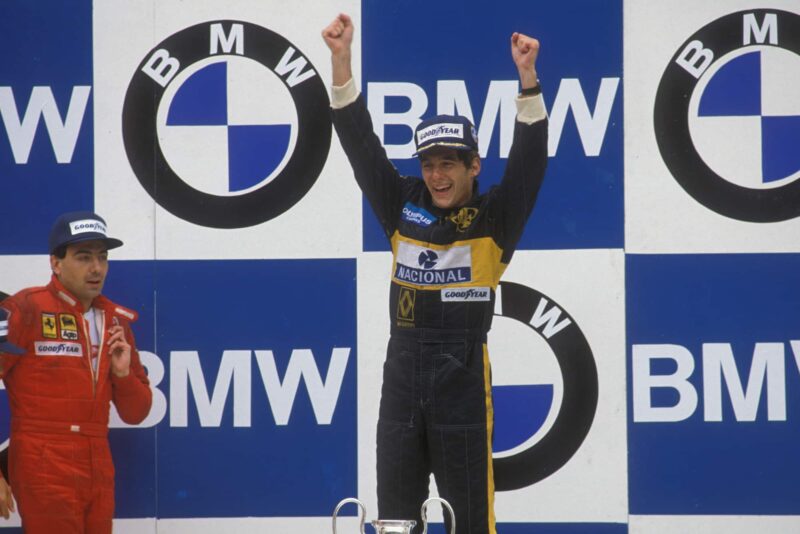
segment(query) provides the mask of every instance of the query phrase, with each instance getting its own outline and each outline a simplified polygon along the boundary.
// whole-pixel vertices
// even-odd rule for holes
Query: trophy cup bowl
[[[377,534],[411,534],[412,529],[416,525],[416,521],[412,520],[383,520],[378,519],[370,521]],[[365,534],[365,524],[366,508],[358,499],[352,498],[346,498],[339,502],[334,511],[332,518],[332,524],[333,534],[337,534],[336,523],[337,517],[340,510],[345,504],[352,503],[357,504],[360,509],[360,530],[361,534]],[[421,507],[421,516],[423,524],[423,534],[427,534],[427,520],[426,513],[428,505],[432,502],[438,501],[448,510],[451,520],[450,534],[455,534],[455,516],[452,508],[446,500],[438,497],[434,497],[426,500]]]

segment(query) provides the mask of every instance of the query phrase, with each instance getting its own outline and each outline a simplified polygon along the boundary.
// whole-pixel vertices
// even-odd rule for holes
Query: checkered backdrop
[[[106,294],[140,312],[136,340],[154,389],[154,406],[145,422],[133,429],[116,420],[110,435],[117,469],[117,532],[326,532],[337,501],[356,495],[376,517],[374,436],[388,321],[389,245],[360,194],[327,115],[330,66],[320,30],[341,11],[355,20],[354,69],[387,152],[403,173],[418,174],[410,143],[413,126],[426,114],[458,112],[474,119],[481,140],[482,190],[500,179],[510,143],[518,85],[508,43],[513,30],[537,37],[542,44],[538,67],[550,120],[549,167],[538,203],[500,288],[490,345],[496,413],[495,456],[499,531],[506,533],[791,533],[800,531],[800,423],[800,240],[800,9],[795,1],[715,1],[569,0],[557,3],[399,0],[394,2],[160,1],[71,2],[7,0],[0,8],[0,186],[5,222],[0,237],[0,290],[10,293],[48,281],[47,232],[58,213],[79,209],[97,210],[126,246],[113,252]],[[0,391],[0,441],[8,438],[6,396]],[[347,510],[341,529],[358,528],[353,510]],[[18,516],[0,527],[19,528]]]

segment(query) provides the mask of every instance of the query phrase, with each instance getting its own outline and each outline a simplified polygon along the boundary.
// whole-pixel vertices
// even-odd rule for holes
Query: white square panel
[[[770,183],[761,177],[762,158],[760,120],[757,114],[748,118],[734,116],[729,128],[708,128],[709,119],[697,115],[697,98],[722,66],[743,54],[759,52],[763,71],[795,73],[800,57],[781,48],[781,27],[777,27],[778,47],[770,45],[766,23],[761,15],[753,19],[764,31],[765,44],[758,44],[751,35],[751,46],[736,45],[732,51],[711,43],[727,27],[744,42],[747,14],[760,7],[747,0],[699,2],[680,0],[666,3],[626,1],[624,5],[625,185],[625,227],[626,251],[637,253],[734,252],[779,252],[800,250],[800,214],[769,222],[757,222],[753,219],[771,214],[779,204],[796,205],[788,192],[781,191],[773,201],[753,201],[741,184],[749,184],[750,190],[777,191],[779,182]],[[704,189],[706,198],[699,199],[679,184],[662,157],[656,137],[654,116],[662,111],[669,121],[687,115],[692,138],[688,143],[719,178],[706,187],[705,175],[690,153],[675,142],[666,157],[687,167],[681,174],[690,187]],[[785,94],[791,83],[778,85],[774,77],[765,75],[759,80],[751,81],[765,95]],[[666,89],[669,79],[682,91],[694,68],[698,76],[694,93],[682,96]],[[657,109],[656,94],[662,83],[666,95],[675,93],[674,103]],[[771,2],[769,8],[797,13],[796,1]],[[663,127],[659,130],[672,140],[685,139],[677,127]],[[678,52],[685,52],[685,69],[670,62]],[[800,172],[787,176],[779,185],[793,184],[797,188]],[[722,17],[740,11],[744,12],[725,22],[714,22]],[[705,54],[709,54],[707,71],[703,71]],[[673,74],[662,77],[671,64]],[[736,106],[735,94],[732,101],[722,106]],[[770,107],[762,102],[762,114]],[[737,200],[743,191],[747,200]],[[688,110],[675,102],[686,102]],[[773,68],[776,61],[784,68]]]
[[[240,21],[262,27],[279,36],[280,49],[272,71],[278,71],[281,60],[288,69],[302,52],[311,62],[316,79],[328,90],[330,83],[330,54],[319,33],[341,11],[350,13],[358,30],[360,26],[360,5],[353,0],[313,10],[303,3],[290,4],[275,1],[193,2],[190,7],[184,2],[174,0],[143,3],[138,1],[99,2],[94,5],[94,102],[95,124],[96,208],[131,246],[122,251],[126,259],[172,259],[353,257],[361,248],[361,196],[333,129],[329,153],[319,176],[311,189],[286,211],[268,220],[230,229],[191,222],[194,216],[176,215],[156,204],[137,179],[129,161],[123,137],[123,106],[132,80],[139,72],[139,65],[148,58],[154,58],[160,43],[194,25],[221,20]],[[180,73],[201,68],[202,62],[227,61],[237,64],[228,80],[230,94],[253,101],[253,88],[263,81],[240,76],[256,67],[267,70],[262,64],[250,59],[255,54],[274,51],[256,50],[257,39],[245,28],[242,41],[244,58],[220,59],[220,53],[237,54],[235,46],[226,52],[219,43],[216,56],[198,43],[198,62],[180,66],[175,82],[185,82]],[[248,208],[226,199],[237,197],[235,192],[220,203],[217,213],[260,212],[259,206],[281,201],[281,194],[267,195]],[[197,147],[203,141],[190,134],[184,141],[192,146],[170,145],[168,150],[191,159],[191,153],[225,150],[218,142]],[[202,164],[180,166],[191,171],[181,180],[200,190],[209,181],[201,175],[194,182],[194,171],[218,174],[226,165]],[[194,214],[213,208],[176,195],[176,205],[191,206]],[[274,145],[254,143],[246,160],[255,160]],[[360,72],[360,38],[357,33],[353,47],[355,76]],[[242,124],[241,107],[230,106],[229,123]],[[279,107],[288,104],[267,91],[262,101]],[[168,73],[163,63],[152,63],[154,71]],[[165,189],[157,184],[157,196],[163,197]],[[278,107],[276,115],[285,118],[284,108]],[[283,72],[288,84],[292,74]],[[284,100],[292,101],[285,90]],[[304,73],[312,68],[306,63]]]

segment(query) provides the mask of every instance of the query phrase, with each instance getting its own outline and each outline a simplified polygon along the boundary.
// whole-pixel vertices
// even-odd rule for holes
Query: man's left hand
[[[123,327],[119,325],[115,325],[109,331],[110,336],[108,341],[111,366],[111,370],[114,375],[121,378],[127,376],[130,370],[131,352],[131,347],[125,338],[125,333]]]

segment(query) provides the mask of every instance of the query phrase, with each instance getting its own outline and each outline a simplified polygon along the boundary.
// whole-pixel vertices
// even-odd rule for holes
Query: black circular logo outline
[[[196,190],[183,181],[170,167],[158,143],[157,112],[168,83],[164,88],[141,70],[155,51],[163,49],[179,61],[181,70],[209,56],[207,43],[211,24],[220,24],[227,29],[236,24],[242,24],[246,41],[246,57],[256,61],[272,72],[290,46],[307,61],[307,67],[318,72],[309,59],[284,37],[264,27],[238,20],[220,20],[200,23],[174,33],[149,51],[136,70],[126,92],[122,114],[123,140],[128,160],[135,175],[148,194],[162,207],[179,218],[202,226],[227,229],[254,226],[279,216],[301,200],[316,182],[328,157],[332,135],[327,89],[318,74],[291,87],[283,77],[279,76],[295,102],[298,116],[296,145],[287,163],[278,175],[254,191],[238,196],[217,196]],[[221,54],[212,57],[243,57],[238,54]]]
[[[561,309],[570,322],[559,334],[550,338],[541,337],[548,343],[556,358],[563,378],[563,399],[554,423],[545,436],[530,447],[512,456],[493,459],[495,491],[506,491],[520,489],[534,484],[546,478],[557,471],[567,463],[582,445],[593,423],[598,401],[598,375],[593,353],[587,340],[575,321],[557,302],[538,291],[522,284],[501,281],[499,285],[502,296],[502,309],[499,315],[519,321],[542,336],[530,323],[539,301],[543,298]]]
[[[672,175],[681,187],[697,201],[718,214],[743,221],[761,223],[784,221],[800,216],[800,179],[773,189],[752,189],[736,185],[722,178],[705,163],[692,142],[689,130],[689,105],[692,94],[699,80],[675,62],[688,43],[696,40],[714,52],[714,62],[728,53],[743,48],[758,46],[777,46],[800,55],[800,16],[786,11],[770,9],[754,9],[729,14],[710,22],[685,40],[671,59],[660,80],[656,95],[654,109],[654,131],[661,156]],[[742,17],[750,13],[754,14],[757,21],[763,21],[766,14],[777,14],[780,40],[779,46],[765,43],[742,44]]]

